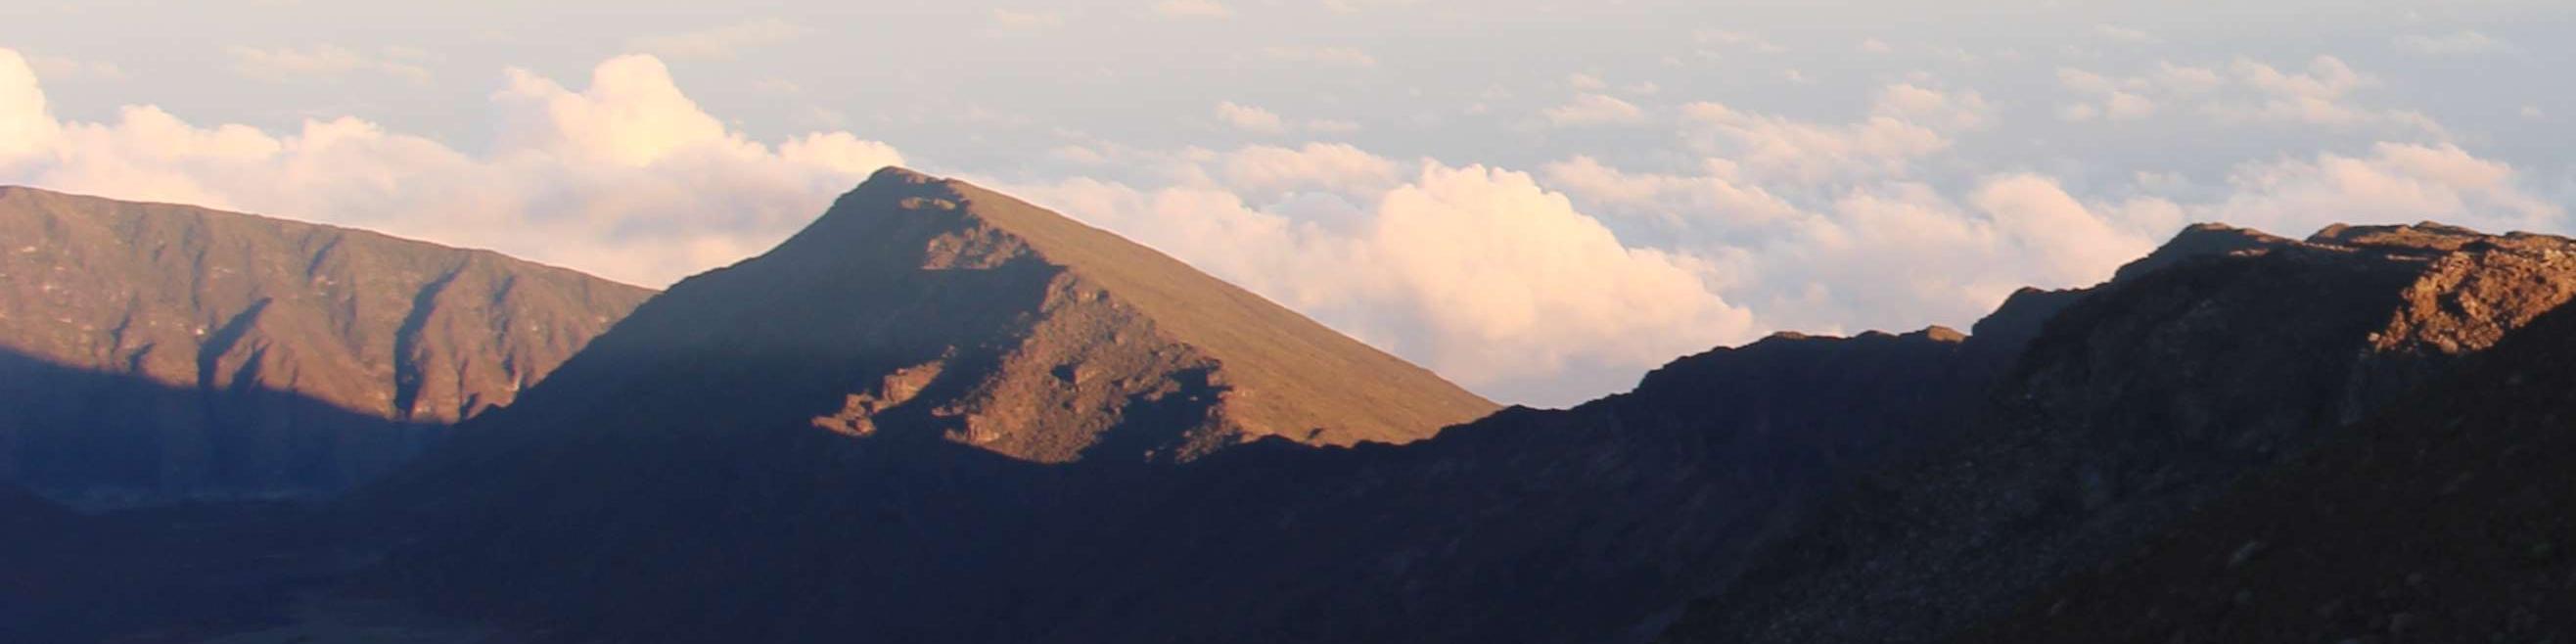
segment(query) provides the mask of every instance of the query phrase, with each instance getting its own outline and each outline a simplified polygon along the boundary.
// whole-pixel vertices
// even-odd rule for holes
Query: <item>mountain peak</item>
[[[421,449],[447,425],[500,408],[653,293],[561,268],[363,231],[182,205],[133,202],[0,185],[0,235],[11,247],[0,255],[0,384],[0,462],[0,478],[82,507],[222,497],[329,494],[382,474]]]
[[[874,172],[862,185],[882,183],[919,185],[941,181],[938,177],[900,166],[889,165]]]
[[[2195,257],[2233,254],[2296,244],[2297,242],[2249,228],[2243,228],[2217,223],[2204,222],[2190,225],[2146,256],[2122,266],[2115,272],[2114,281],[2126,280]]]
[[[1142,245],[1017,199],[957,180],[888,167],[844,195],[808,227],[763,256],[684,281],[598,344],[599,359],[627,366],[569,379],[629,380],[636,369],[664,372],[670,380],[628,385],[667,399],[777,398],[767,409],[802,410],[795,422],[855,437],[935,437],[1034,462],[1067,462],[1107,454],[1151,460],[1183,459],[1267,435],[1313,444],[1411,441],[1490,412],[1495,405],[1418,368]],[[673,418],[671,422],[720,427],[788,421],[736,410],[729,418]]]

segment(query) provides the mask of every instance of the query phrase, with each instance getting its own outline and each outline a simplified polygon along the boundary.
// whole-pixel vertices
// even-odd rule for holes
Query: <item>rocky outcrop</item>
[[[442,426],[506,405],[652,292],[482,251],[459,250],[360,231],[182,206],[125,202],[0,186],[0,370],[0,478],[87,506],[194,498],[323,494],[386,472],[430,443]]]
[[[2576,559],[2568,554],[2576,534],[2576,435],[2567,430],[2576,413],[2576,309],[2561,308],[2508,335],[2450,377],[2385,405],[2378,415],[2312,452],[2257,476],[2146,544],[2020,603],[2014,614],[1959,639],[1974,642],[2220,642],[2251,641],[2372,642],[2565,641],[2576,635]]]
[[[2131,272],[2085,296],[2052,319],[1961,435],[1858,483],[1814,526],[1729,589],[1699,603],[1666,637],[1673,641],[1773,642],[1922,641],[1994,617],[2048,584],[2112,558],[2172,525],[2243,476],[2269,468],[2347,431],[2346,426],[2451,370],[2460,360],[2576,295],[2576,243],[2535,235],[2492,236],[2430,224],[2400,227],[2336,227],[2300,243],[2212,228],[2189,230],[2175,244],[2221,249]]]

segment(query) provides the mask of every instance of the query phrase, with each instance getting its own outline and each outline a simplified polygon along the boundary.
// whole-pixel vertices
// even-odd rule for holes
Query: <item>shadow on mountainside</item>
[[[392,420],[288,392],[251,386],[176,386],[141,377],[66,366],[0,348],[0,482],[11,483],[75,508],[103,509],[174,497],[208,501],[313,498],[322,490],[343,489],[387,472],[416,456],[444,434],[445,425]]]
[[[380,472],[413,455],[441,433],[442,426],[391,421],[290,393],[251,388],[211,390],[167,385],[151,379],[68,367],[0,349],[0,434],[7,442],[7,481],[0,481],[0,616],[0,642],[180,642],[285,623],[299,592],[328,586],[370,560],[314,503],[309,489],[342,486],[366,473],[334,466],[343,463],[382,463],[369,468]],[[171,488],[228,490],[184,503],[118,510],[126,498],[155,498],[157,490],[101,486],[155,480]],[[258,417],[268,422],[253,424],[209,422],[224,417]],[[214,448],[223,445],[248,446],[254,453]],[[232,436],[207,435],[216,431],[243,432]]]
[[[2430,384],[2329,444],[2246,481],[2189,519],[2134,550],[2025,599],[2013,613],[1955,639],[1960,642],[2497,641],[2567,641],[2576,631],[2576,560],[2567,553],[2576,540],[2576,394],[2576,308],[2561,305],[2469,361],[2453,377]]]

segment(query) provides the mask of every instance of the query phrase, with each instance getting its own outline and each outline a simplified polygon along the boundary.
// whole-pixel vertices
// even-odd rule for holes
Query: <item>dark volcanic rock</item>
[[[2576,633],[2576,559],[2576,432],[2576,309],[2561,308],[2514,332],[2445,380],[2395,402],[2344,437],[2258,477],[2129,554],[2022,603],[2017,614],[1961,639],[1998,642],[2473,641],[2569,641]]]
[[[1327,451],[1276,449],[1221,455],[1186,472],[1164,508],[1108,534],[1076,540],[1100,555],[1060,578],[1063,587],[1040,596],[1075,598],[1076,604],[1024,618],[1047,627],[1024,635],[1032,641],[1422,642],[1595,642],[1644,637],[1660,624],[1661,612],[1726,577],[1797,521],[1812,494],[1848,472],[1956,427],[1964,402],[1989,379],[1968,359],[1980,341],[1938,327],[1902,336],[1876,333],[1850,338],[1787,335],[1680,359],[1646,377],[1636,390],[1563,411],[1515,409],[1404,447]]]
[[[2429,226],[2332,229],[2303,244],[2245,233],[2196,229],[2176,241],[2222,250],[2123,275],[2052,318],[1965,433],[1854,486],[1819,523],[1732,587],[1698,604],[1666,637],[1677,642],[1878,642],[1931,640],[2007,610],[2028,594],[2134,547],[2251,472],[2260,471],[2340,434],[2346,425],[2399,398],[2576,293],[2576,244],[2552,236],[2493,236]]]
[[[125,202],[0,186],[0,473],[0,477],[60,498],[107,504],[195,497],[298,495],[335,491],[388,470],[425,446],[439,427],[506,404],[652,292],[491,253],[448,248],[360,231],[182,206]]]

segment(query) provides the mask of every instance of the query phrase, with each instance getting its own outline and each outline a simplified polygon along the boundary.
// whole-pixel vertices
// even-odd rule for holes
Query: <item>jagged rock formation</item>
[[[652,292],[482,251],[453,249],[365,232],[184,206],[125,202],[0,186],[0,348],[0,477],[67,500],[103,504],[214,496],[265,496],[331,492],[387,471],[426,445],[439,427],[504,405]]]
[[[1962,641],[2213,642],[2260,641],[2365,642],[2567,641],[2576,634],[2576,558],[2576,440],[2568,421],[2576,416],[2576,309],[2561,308],[2514,332],[2446,380],[2389,405],[2378,416],[2307,455],[2257,477],[2138,550],[2023,602],[2014,616],[1972,633]]]
[[[2085,296],[2052,319],[1963,434],[1856,485],[1811,529],[1725,591],[1702,602],[1666,636],[1675,642],[1873,642],[1930,640],[1994,616],[2058,579],[2112,558],[2167,528],[2240,478],[2300,454],[2418,387],[2576,293],[2576,242],[2537,235],[2492,236],[2426,223],[2401,227],[2332,227],[2301,243],[2215,227],[2195,227],[2166,248],[2216,249],[2133,271]]]

